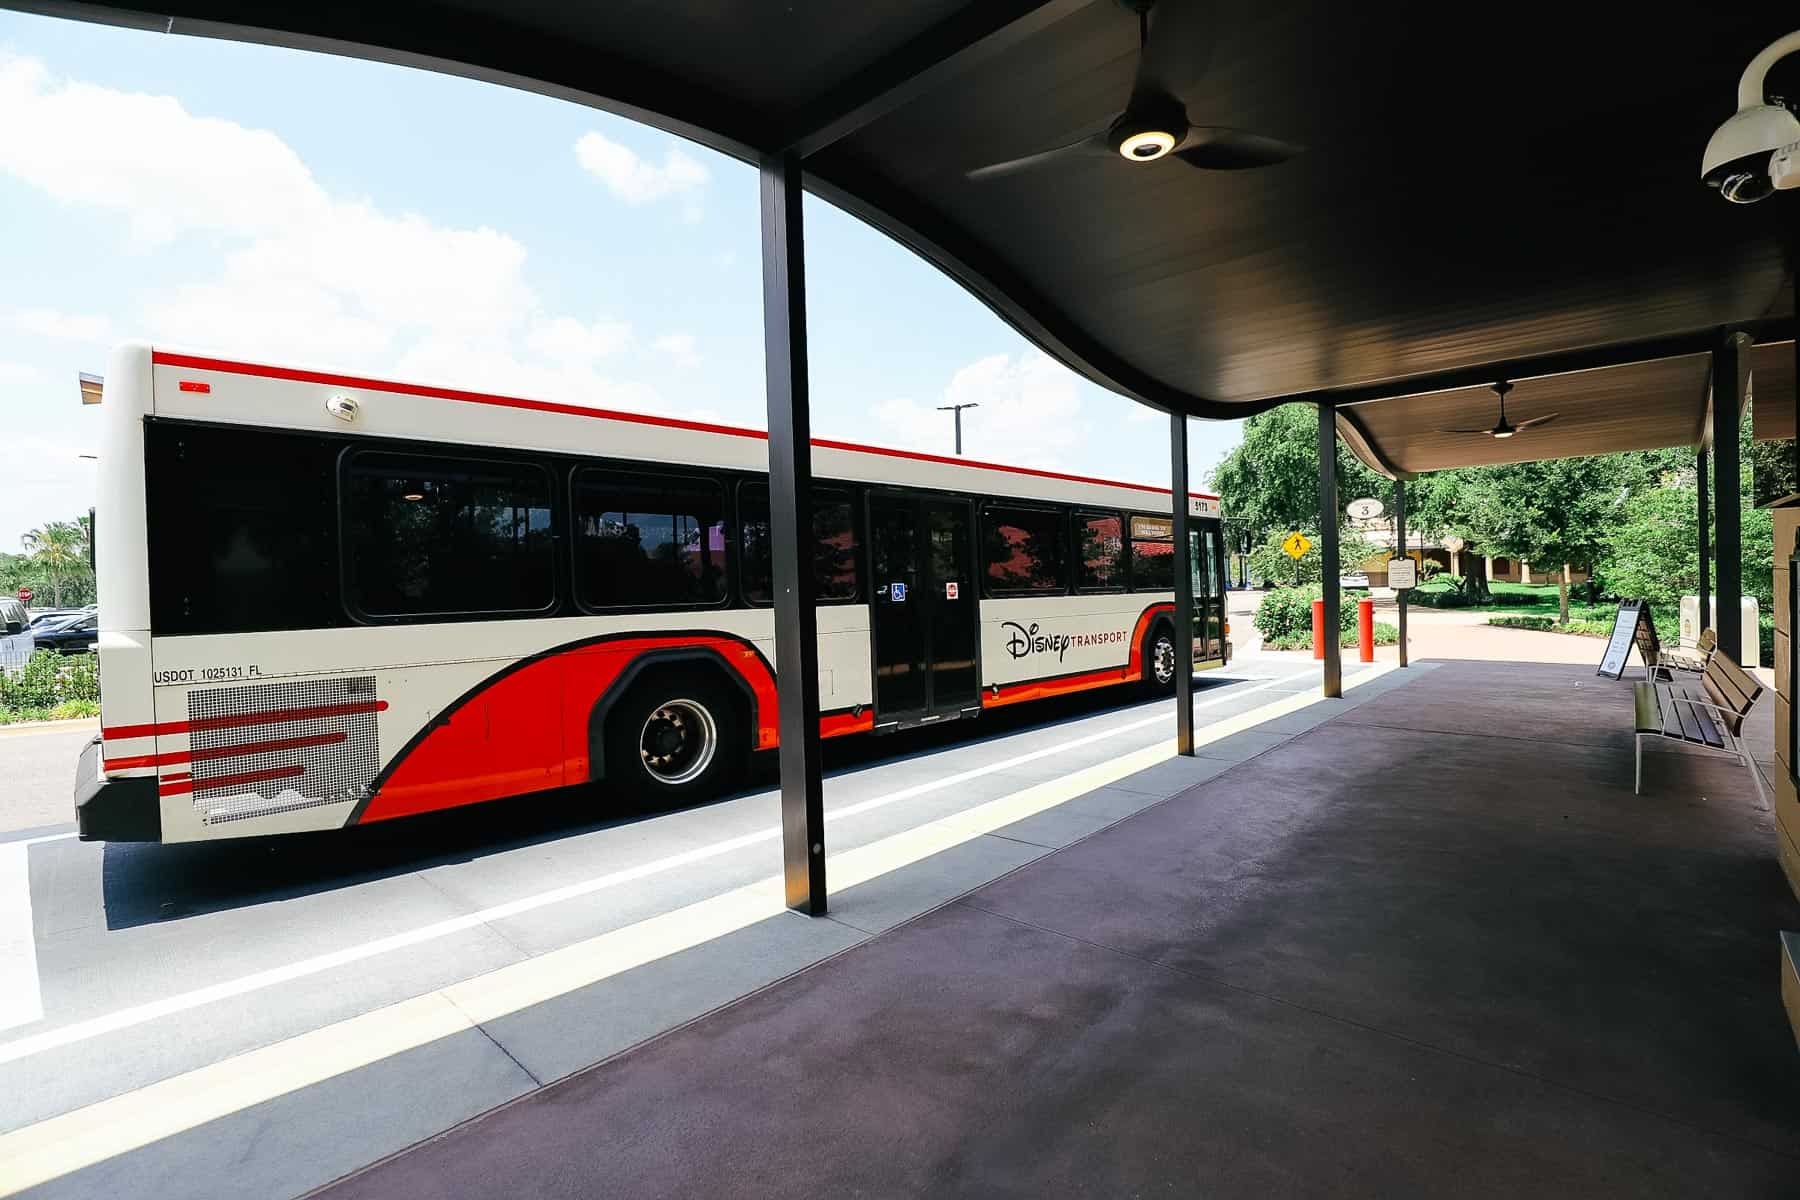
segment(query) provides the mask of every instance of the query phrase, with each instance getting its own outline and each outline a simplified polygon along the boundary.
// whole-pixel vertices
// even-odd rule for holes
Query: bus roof
[[[423,397],[642,424],[767,441],[765,431],[677,418],[576,405],[498,394],[308,369],[261,364],[157,349],[152,352],[152,362],[157,365],[335,386],[362,388]],[[1069,482],[1107,486],[1168,495],[1172,489],[1077,474],[814,437],[811,444],[816,447],[1009,473]],[[1189,492],[1190,497],[1217,501],[1220,497],[1206,492]]]

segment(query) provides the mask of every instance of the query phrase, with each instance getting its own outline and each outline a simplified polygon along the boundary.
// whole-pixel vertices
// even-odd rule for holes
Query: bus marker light
[[[181,392],[206,394],[211,392],[211,384],[203,381],[183,380],[178,382],[178,387]]]

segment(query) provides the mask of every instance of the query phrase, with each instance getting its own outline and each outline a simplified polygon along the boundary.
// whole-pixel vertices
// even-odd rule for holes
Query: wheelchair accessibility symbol
[[[904,602],[906,598],[907,586],[904,582],[895,582],[890,585],[890,596],[894,602]]]

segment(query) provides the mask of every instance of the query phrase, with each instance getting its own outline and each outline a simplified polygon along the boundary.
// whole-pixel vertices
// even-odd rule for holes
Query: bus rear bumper
[[[79,759],[74,792],[76,820],[80,840],[156,842],[161,841],[160,808],[157,780],[154,776],[106,778],[100,773],[100,740],[97,736],[84,749]]]

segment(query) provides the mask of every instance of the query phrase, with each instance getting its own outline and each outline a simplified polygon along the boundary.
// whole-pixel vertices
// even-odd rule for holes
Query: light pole
[[[968,403],[945,406],[938,406],[938,411],[950,411],[954,413],[955,431],[955,455],[962,456],[962,431],[961,414],[962,410],[981,406],[977,401]]]

